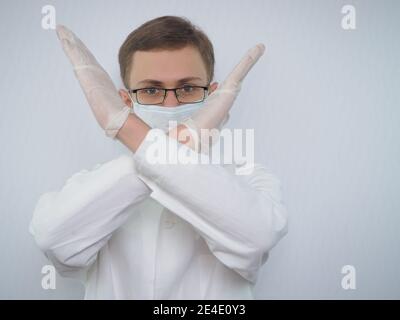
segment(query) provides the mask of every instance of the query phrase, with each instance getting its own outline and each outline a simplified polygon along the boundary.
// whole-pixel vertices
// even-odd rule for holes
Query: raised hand
[[[263,54],[265,50],[265,46],[263,44],[259,44],[249,50],[228,76],[220,87],[215,91],[206,99],[202,108],[198,110],[188,119],[182,123],[182,124],[195,132],[191,131],[191,132],[198,136],[191,141],[195,141],[196,146],[189,144],[193,148],[195,147],[207,152],[210,146],[208,145],[209,141],[207,134],[205,140],[200,131],[202,129],[219,129],[221,125],[228,116],[229,118],[229,112],[241,88],[241,84],[247,74]]]
[[[127,119],[130,113],[130,108],[124,104],[116,88],[108,74],[101,66],[83,43],[72,31],[68,30],[65,26],[57,25],[56,29],[57,35],[67,56],[72,64],[74,72],[82,88],[93,113],[97,121],[108,137],[115,139],[117,134]]]

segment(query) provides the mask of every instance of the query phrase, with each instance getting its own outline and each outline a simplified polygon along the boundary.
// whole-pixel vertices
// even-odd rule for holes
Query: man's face
[[[132,66],[129,78],[129,83],[130,89],[137,89],[154,86],[164,88],[176,88],[185,85],[208,86],[208,77],[205,65],[198,50],[191,46],[187,46],[181,49],[153,51],[139,51],[135,52],[132,58]],[[174,91],[168,91],[164,103],[160,106],[171,107],[175,107],[180,105],[175,96]],[[126,105],[131,107],[132,103],[126,90],[121,89],[119,92]],[[210,85],[209,94],[216,89],[218,84],[215,82]]]

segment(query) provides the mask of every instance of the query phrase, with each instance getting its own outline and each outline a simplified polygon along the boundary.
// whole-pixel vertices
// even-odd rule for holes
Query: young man
[[[71,176],[60,191],[46,193],[40,197],[29,228],[40,248],[52,262],[61,275],[80,279],[86,287],[85,299],[253,299],[253,288],[262,265],[266,262],[269,252],[287,232],[287,214],[282,199],[280,181],[262,165],[256,164],[247,175],[247,166],[230,166],[211,164],[196,165],[179,163],[153,164],[148,161],[145,153],[160,142],[154,142],[150,137],[157,128],[165,129],[167,120],[177,120],[179,126],[162,131],[161,135],[171,144],[193,157],[203,150],[209,150],[208,142],[198,137],[200,129],[219,129],[226,122],[242,80],[264,51],[264,47],[259,45],[249,51],[220,87],[213,81],[214,61],[213,47],[207,36],[184,18],[166,16],[149,21],[131,33],[121,47],[119,57],[122,79],[126,89],[117,91],[111,80],[82,42],[65,27],[57,26],[57,33],[98,123],[108,136],[119,140],[133,152]]]

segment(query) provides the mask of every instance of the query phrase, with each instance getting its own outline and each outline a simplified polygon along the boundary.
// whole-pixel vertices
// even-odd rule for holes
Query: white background
[[[190,19],[208,34],[215,47],[216,59],[216,80],[221,81],[249,47],[259,42],[265,43],[268,50],[248,76],[231,114],[230,128],[255,128],[256,160],[269,166],[282,182],[285,202],[290,216],[288,235],[273,249],[256,286],[257,299],[309,299],[400,298],[400,196],[400,126],[399,59],[400,1],[277,1],[218,1],[212,0],[190,1],[19,1],[0,1],[0,147],[0,298],[29,299],[83,298],[83,289],[78,282],[57,276],[57,290],[43,290],[41,286],[41,267],[48,263],[27,230],[37,200],[45,191],[58,191],[73,173],[112,159],[127,151],[123,145],[106,138],[93,117],[54,31],[41,29],[42,7],[49,4],[56,7],[57,23],[65,24],[82,39],[109,73],[118,87],[122,88],[117,57],[119,48],[127,35],[145,21],[163,15],[180,15]],[[341,7],[347,4],[355,5],[357,15],[357,30],[344,31],[341,26]],[[341,286],[341,267],[348,264],[356,268],[356,290],[343,290]]]

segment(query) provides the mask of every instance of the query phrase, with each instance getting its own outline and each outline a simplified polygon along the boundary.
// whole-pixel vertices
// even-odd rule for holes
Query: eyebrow
[[[163,82],[157,80],[151,79],[146,79],[137,83],[137,85],[146,84],[154,85],[158,85],[162,86],[163,84]],[[180,84],[191,81],[196,80],[202,80],[201,78],[197,77],[185,77],[187,78],[183,78],[177,81],[178,84]]]

